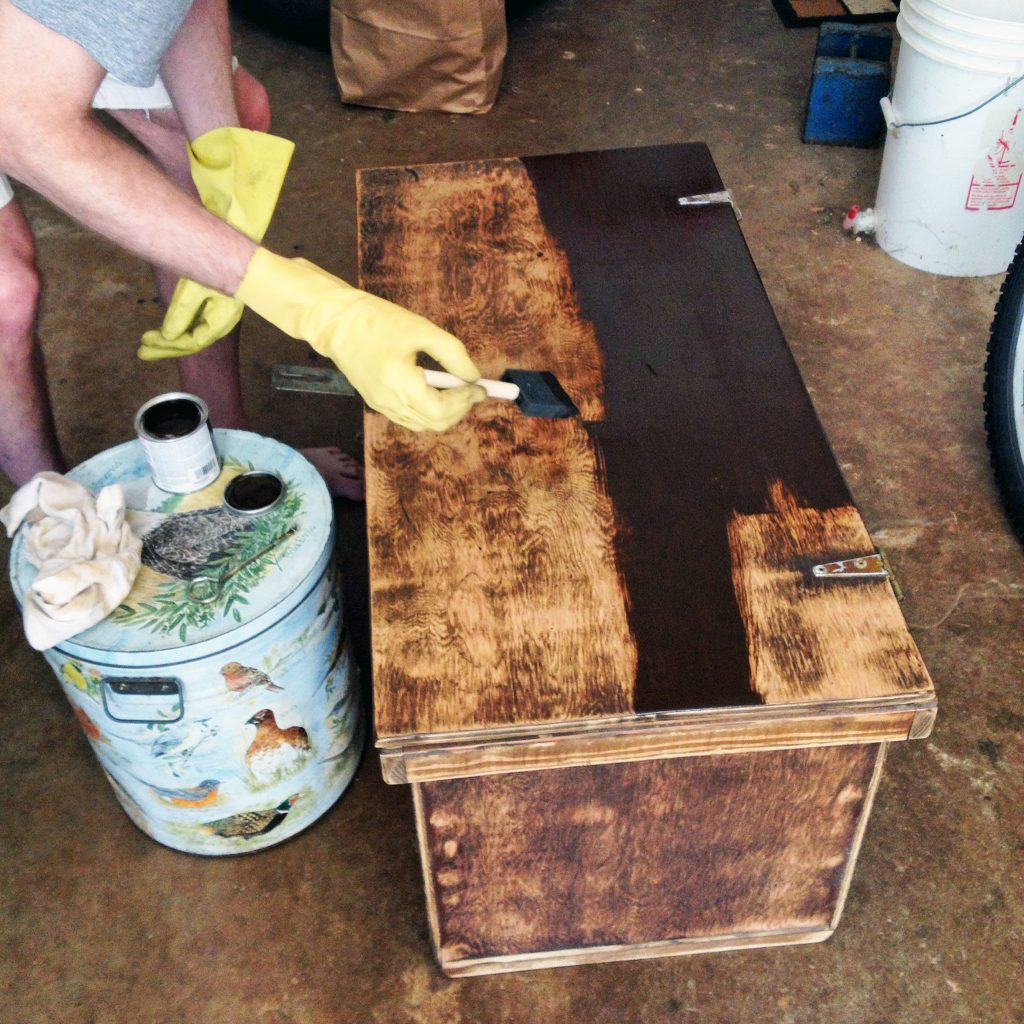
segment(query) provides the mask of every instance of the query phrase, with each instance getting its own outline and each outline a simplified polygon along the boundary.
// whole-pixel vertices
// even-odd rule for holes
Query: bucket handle
[[[128,724],[173,724],[182,720],[184,713],[183,687],[179,679],[172,677],[103,677],[101,684],[102,704],[107,717],[116,722]]]
[[[1024,81],[1024,76],[1020,76],[986,99],[967,110],[945,117],[925,122],[910,122],[900,121],[898,114],[892,103],[891,95],[884,97],[880,100],[880,105],[887,130],[895,133],[902,127],[926,127],[940,125],[970,116],[1009,92]]]

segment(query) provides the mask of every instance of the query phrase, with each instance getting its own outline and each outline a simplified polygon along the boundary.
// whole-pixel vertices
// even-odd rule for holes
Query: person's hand
[[[177,284],[160,329],[145,332],[138,353],[138,358],[148,361],[189,355],[204,349],[229,333],[238,323],[244,310],[244,305],[231,297],[182,277]]]
[[[291,336],[308,342],[314,350],[332,360],[369,405],[397,423],[414,430],[445,430],[462,418],[474,404],[487,396],[483,389],[472,384],[444,391],[429,387],[415,358],[420,351],[430,356],[450,372],[470,383],[481,376],[461,341],[424,318],[390,302],[353,287],[306,260],[285,258],[259,247],[234,297]]]
[[[257,242],[261,241],[271,220],[295,145],[283,138],[239,128],[220,128],[198,137],[189,145],[189,158],[192,175],[204,207]],[[160,329],[145,333],[138,354],[144,361],[186,355],[199,351],[223,337],[235,327],[242,315],[244,305],[232,297],[184,278],[179,280]]]

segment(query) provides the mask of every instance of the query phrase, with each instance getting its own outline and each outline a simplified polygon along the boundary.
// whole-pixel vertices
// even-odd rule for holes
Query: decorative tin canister
[[[198,492],[170,495],[154,485],[141,445],[136,440],[101,453],[68,474],[95,492],[114,482],[124,487],[131,526],[143,538],[143,567],[128,597],[106,620],[44,652],[125,812],[151,838],[183,852],[214,855],[247,852],[278,843],[311,824],[337,801],[355,771],[365,735],[356,668],[344,624],[334,564],[332,504],[321,478],[301,455],[280,443],[247,432],[215,430],[214,439],[223,469],[215,481]],[[11,578],[18,601],[34,574],[19,534],[12,547]],[[255,474],[234,490],[248,495],[241,510],[224,503],[225,489],[242,474]]]

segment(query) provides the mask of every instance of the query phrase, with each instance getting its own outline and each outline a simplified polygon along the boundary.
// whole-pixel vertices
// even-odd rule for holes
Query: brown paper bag
[[[498,92],[507,43],[504,0],[331,0],[331,43],[334,68],[343,102],[406,111],[442,111],[460,113],[485,113],[493,106]]]

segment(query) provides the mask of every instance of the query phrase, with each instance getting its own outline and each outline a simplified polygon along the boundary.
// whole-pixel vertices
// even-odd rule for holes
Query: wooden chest
[[[463,339],[486,377],[514,368],[552,370],[582,412],[572,420],[530,419],[505,402],[487,401],[448,434],[419,436],[370,413],[365,421],[376,744],[386,780],[411,784],[431,928],[440,964],[453,975],[822,940],[836,928],[889,742],[928,735],[936,713],[933,686],[816,416],[728,202],[702,205],[678,201],[724,189],[706,146],[689,144],[606,152],[371,170],[360,173],[360,253],[362,286],[427,315]]]

